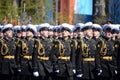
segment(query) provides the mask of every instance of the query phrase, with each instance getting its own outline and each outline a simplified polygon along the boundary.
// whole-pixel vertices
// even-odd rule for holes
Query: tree
[[[53,9],[49,3],[50,0],[0,0],[0,22],[3,22],[3,19],[6,15],[7,21],[8,23],[12,18],[12,20],[16,20],[19,19],[19,21],[23,21],[24,20],[28,22],[32,19],[32,23],[35,24],[41,23],[45,22],[45,18],[49,17],[47,15],[47,10]]]
[[[52,9],[51,6],[51,4],[50,6],[48,0],[22,0],[21,3],[22,4],[20,8],[21,12],[20,13],[22,16],[24,7],[23,6],[25,2],[26,6],[25,8],[26,14],[27,17],[26,20],[30,20],[27,18],[31,18],[33,23],[36,24],[45,22],[45,18],[48,16],[46,14],[48,9]]]
[[[18,15],[17,12],[16,0],[0,0],[0,22],[3,23],[3,19],[6,15],[7,21],[8,22],[11,20],[9,19],[13,19],[17,18]]]

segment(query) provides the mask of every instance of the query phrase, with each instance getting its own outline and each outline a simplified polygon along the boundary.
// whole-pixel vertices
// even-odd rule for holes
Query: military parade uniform
[[[1,44],[0,48],[1,52],[0,56],[1,54],[1,62],[2,60],[1,65],[1,73],[3,80],[13,80],[15,78],[16,68],[16,59],[15,61],[16,53],[16,49],[17,51],[14,38],[10,37],[12,38],[9,38],[5,36],[3,39],[3,41],[2,39],[0,44]],[[5,29],[3,29],[4,34],[5,33],[10,30],[12,30],[11,26],[13,25],[8,25],[10,24],[4,26]]]
[[[75,51],[74,51],[75,49],[72,43],[71,44],[71,39],[69,38],[69,34],[66,33],[69,33],[71,32],[71,31],[68,25],[66,24],[62,24],[61,28],[62,26],[62,29],[61,30],[63,38],[62,38],[59,40],[55,40],[53,43],[53,51],[52,51],[54,56],[53,57],[54,62],[54,66],[56,74],[57,77],[58,75],[58,80],[73,80],[73,76],[75,72]],[[68,34],[66,36],[65,34],[66,34]]]
[[[85,32],[85,37],[84,37],[79,41],[78,42],[78,46],[76,58],[76,71],[78,79],[89,80],[93,80],[97,78],[97,77],[100,73],[101,69],[100,60],[100,56],[96,46],[97,45],[95,40],[93,38],[92,40],[93,34],[92,27],[92,23],[86,23],[84,27],[83,28],[84,34]]]
[[[18,54],[17,59],[18,63],[17,61],[18,66],[17,64],[18,68],[18,71],[20,71],[20,74],[22,77],[21,76],[22,80],[24,80],[24,77],[26,79],[30,79],[32,75],[32,56],[34,49],[34,39],[24,38],[25,39],[21,39],[18,45],[19,46],[19,50],[16,52],[18,53],[17,56]]]
[[[71,45],[69,40],[67,40],[61,39],[63,40],[58,40],[52,43],[54,44],[53,48],[54,52],[53,51],[54,55],[54,58],[53,56],[54,60],[54,67],[58,77],[61,79],[59,80],[65,79],[62,77],[66,77],[65,80],[67,79],[68,80],[73,80],[73,73],[74,75],[73,71],[75,68],[75,58],[74,53],[72,53]]]
[[[101,68],[102,72],[101,75],[99,75],[100,80],[107,80],[105,79],[112,80],[110,79],[115,80],[117,79],[115,78],[117,74],[116,72],[115,74],[115,69],[117,73],[117,61],[116,63],[117,59],[116,56],[117,58],[117,54],[115,54],[119,51],[117,51],[118,47],[118,45],[117,41],[115,45],[114,43],[111,39],[111,41],[108,40],[107,42],[106,39],[100,37],[97,39],[93,38],[97,41],[97,46],[99,54],[100,54],[100,59],[101,57],[100,61],[101,59]],[[111,46],[113,47],[110,47]]]
[[[33,62],[34,70],[34,71],[38,71],[39,73],[39,77],[40,75],[39,79],[46,80],[51,80],[51,74],[53,71],[52,61],[50,60],[52,60],[51,55],[51,49],[52,43],[49,39],[42,37],[41,39],[37,40],[36,41],[35,45],[36,43],[36,47],[35,54],[33,54],[33,60],[34,64]],[[35,63],[36,61],[36,65]]]
[[[117,69],[117,58],[115,48],[115,44],[113,40],[112,39],[112,34],[111,30],[112,32],[112,27],[114,26],[111,25],[105,25],[104,27],[103,25],[104,34],[105,35],[101,37],[103,37],[103,41],[101,41],[101,44],[104,44],[100,46],[102,51],[99,51],[101,56],[100,55],[101,59],[101,64],[102,72],[101,77],[103,77],[103,80],[114,80],[114,76],[116,75]]]
[[[88,39],[84,37],[83,40],[79,41],[78,44],[78,48],[76,57],[77,61],[76,60],[77,65],[76,63],[77,74],[80,74],[82,79],[89,79],[87,80],[91,79],[95,79],[101,68],[100,65],[100,60],[99,55],[96,48],[96,43],[95,45],[96,42],[92,39]]]
[[[105,49],[103,49],[104,50],[104,52],[100,52],[100,55],[101,55],[101,68],[102,68],[102,74],[101,75],[104,79],[108,79],[109,80],[113,78],[113,76],[115,75],[115,71],[117,69],[117,63],[116,63],[116,54],[114,49],[116,49],[114,48],[114,44],[112,40],[108,40],[107,38],[105,39],[106,48],[104,47]],[[101,44],[102,45],[102,43]],[[104,45],[104,44],[103,44]],[[106,50],[105,50],[106,49]]]
[[[74,54],[75,58],[73,59],[74,65],[73,66],[75,70],[74,76],[74,80],[77,80],[76,75],[76,61],[77,51],[78,45],[78,41],[82,39],[80,38],[76,37],[78,38],[73,38],[71,39],[71,43],[72,53]]]
[[[51,54],[52,54],[51,51],[52,43],[52,39],[49,39],[48,36],[49,35],[44,33],[48,32],[48,27],[45,27],[49,25],[48,24],[44,24],[46,25],[41,25],[39,31],[39,32],[43,33],[41,35],[41,37],[40,37],[36,40],[35,47],[36,45],[35,50],[35,54],[33,56],[33,61],[34,63],[33,64],[34,72],[38,72],[39,74],[39,75],[38,79],[45,80],[51,80],[52,78],[51,73],[52,75],[53,69],[52,61]],[[43,36],[46,35],[47,35],[47,36]],[[36,65],[35,63],[36,61]],[[37,71],[36,69],[37,67]]]
[[[2,46],[1,44],[1,49],[3,49],[3,52],[1,52],[2,58],[2,66],[1,73],[4,74],[14,74],[15,73],[14,70],[16,67],[15,59],[16,51],[16,47],[14,39],[10,39],[12,40],[5,38],[4,37],[2,44],[1,42]],[[8,66],[7,67],[7,65],[8,65]],[[10,67],[10,68],[9,69],[9,67]]]
[[[120,71],[119,68],[120,70],[119,63],[119,55],[120,57],[119,52],[119,47],[120,39],[118,37],[115,41],[114,45],[115,49],[116,64],[117,65],[116,68],[116,72],[114,78],[116,80],[120,79],[119,78],[120,73],[118,72]]]
[[[41,36],[36,38],[28,36],[26,37],[7,37],[6,33],[4,38],[0,38],[0,80],[51,80],[75,80],[77,79],[73,77],[77,77],[78,80],[93,80],[97,79],[102,80],[112,80],[119,79],[120,71],[120,56],[119,52],[120,48],[120,39],[114,40],[107,38],[106,36],[97,38],[93,37],[94,38],[89,38],[86,36],[81,38],[81,36],[73,38],[69,38],[69,34],[66,39],[66,37],[62,33],[67,31],[66,30],[70,32],[70,26],[67,27],[62,24],[61,28],[60,28],[62,36],[62,37],[58,38],[58,36],[54,36],[57,38],[48,37],[44,37],[42,34]],[[3,30],[4,33],[9,30],[13,30],[12,29],[9,24],[6,29],[6,25],[4,25]],[[33,33],[34,35],[34,31],[31,27],[27,27],[25,31],[29,31]],[[83,32],[85,28],[83,26]],[[46,27],[45,25],[42,27]],[[89,27],[91,26],[86,26]],[[117,74],[117,79],[116,77]]]
[[[17,52],[17,62],[18,66],[17,64],[18,68],[19,73],[20,71],[21,80],[27,80],[27,79],[31,80],[33,77],[32,70],[33,72],[32,63],[32,56],[34,53],[34,40],[33,36],[29,35],[28,34],[32,33],[33,35],[34,33],[33,25],[27,25],[27,27],[26,32],[27,30],[27,37],[26,38],[24,37],[20,38],[22,39],[20,40],[18,45],[19,49]]]

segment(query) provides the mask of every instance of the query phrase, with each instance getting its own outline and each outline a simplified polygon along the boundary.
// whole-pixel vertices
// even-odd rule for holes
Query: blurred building
[[[94,0],[94,15],[97,16],[106,16],[106,15],[105,8],[106,10],[105,0]]]
[[[112,23],[120,24],[120,0],[109,0],[109,21],[114,22]]]
[[[60,17],[59,21],[60,23],[67,22],[71,24],[73,24],[74,16],[73,17],[74,13],[74,6],[75,0],[59,0],[59,14],[60,12],[59,19]]]
[[[85,22],[94,20],[93,19],[93,17],[106,16],[108,15],[108,4],[105,2],[108,1],[110,2],[109,9],[110,17],[108,18],[112,21],[119,21],[115,19],[118,17],[113,15],[118,15],[119,13],[119,0],[13,0],[14,11],[9,11],[16,15],[16,18],[22,19],[24,21],[27,17],[28,21],[33,21],[33,23],[38,23],[47,22],[53,24],[60,24],[65,22],[68,23],[72,24],[80,22]],[[8,18],[8,16],[5,17]],[[14,16],[13,14],[12,17]],[[19,19],[18,21],[20,21]],[[29,1],[31,2],[28,2]]]

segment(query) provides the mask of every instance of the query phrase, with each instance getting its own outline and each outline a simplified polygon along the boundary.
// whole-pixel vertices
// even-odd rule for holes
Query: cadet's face
[[[54,32],[54,36],[57,37],[58,36],[58,32]]]
[[[41,31],[41,34],[42,36],[47,38],[48,36],[48,31]]]
[[[74,32],[73,35],[73,37],[77,37],[78,36],[77,32]]]
[[[58,36],[62,38],[62,32],[60,32],[59,31]]]
[[[5,32],[6,37],[12,38],[13,34],[12,30],[9,30]]]
[[[24,37],[26,37],[26,32],[24,30],[22,33],[21,31],[21,36]]]
[[[105,31],[105,35],[107,38],[111,38],[112,37],[112,33],[108,31],[106,33]]]
[[[21,33],[16,33],[17,37],[21,37]]]
[[[96,30],[93,31],[93,36],[98,38],[100,36],[100,32]]]
[[[115,37],[119,34],[115,33],[111,35],[113,36],[111,37]]]
[[[62,36],[64,37],[68,37],[70,35],[69,31],[65,30],[62,31]]]
[[[77,33],[79,38],[80,36],[81,38],[84,37],[84,33],[81,31],[80,31]]]
[[[53,36],[53,31],[50,31],[48,32],[49,36]]]
[[[93,30],[91,29],[89,29],[85,31],[86,36],[91,37],[93,37]]]
[[[0,38],[3,37],[3,34],[4,33],[0,32]]]
[[[27,31],[26,36],[29,37],[33,37],[34,36],[32,32],[31,31]]]

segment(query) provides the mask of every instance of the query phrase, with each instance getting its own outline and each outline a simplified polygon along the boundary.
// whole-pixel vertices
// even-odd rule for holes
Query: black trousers
[[[16,75],[10,74],[0,74],[0,80],[16,80]]]
[[[31,75],[20,75],[18,80],[34,80],[33,76]]]
[[[73,77],[69,77],[68,76],[64,77],[57,77],[57,80],[74,80]]]

